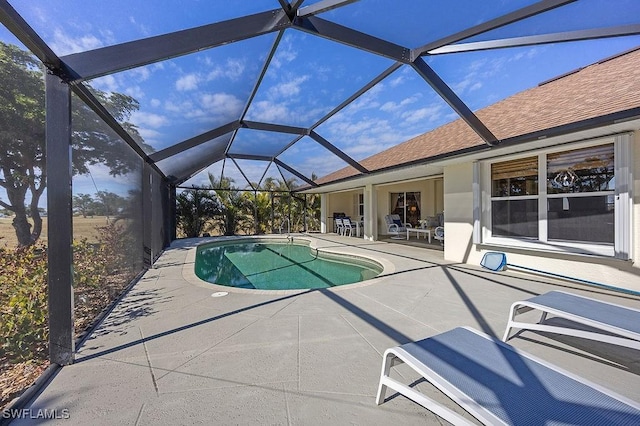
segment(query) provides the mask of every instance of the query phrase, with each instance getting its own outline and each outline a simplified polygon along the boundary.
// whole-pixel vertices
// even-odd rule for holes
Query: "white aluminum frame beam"
[[[475,51],[527,46],[563,42],[570,42],[617,37],[631,36],[640,34],[640,24],[631,24],[631,25],[564,32],[546,34],[540,35],[509,38],[476,42],[454,44],[443,46],[439,48],[428,51],[427,54],[434,55]]]
[[[578,0],[543,0],[510,13],[503,15],[491,20],[435,41],[429,43],[421,47],[414,49],[411,54],[413,60],[423,55],[432,50],[490,31],[539,14],[576,1]]]
[[[300,8],[297,11],[297,17],[304,17],[319,14],[331,10],[332,10],[355,2],[359,0],[323,0],[318,2],[311,5]]]

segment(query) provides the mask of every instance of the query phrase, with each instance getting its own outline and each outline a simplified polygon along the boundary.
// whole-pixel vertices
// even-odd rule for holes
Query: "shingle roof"
[[[601,61],[519,93],[475,112],[477,116],[500,141],[511,138],[639,107],[640,103],[640,47]],[[365,159],[360,162],[366,168],[373,171],[422,160],[482,145],[485,143],[461,118]],[[318,179],[315,183],[324,184],[360,174],[357,170],[349,166]]]

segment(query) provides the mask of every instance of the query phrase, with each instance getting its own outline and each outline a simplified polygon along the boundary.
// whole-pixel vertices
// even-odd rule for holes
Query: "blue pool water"
[[[239,288],[276,290],[289,289],[309,289],[326,288],[363,281],[374,277],[381,273],[383,267],[375,262],[363,259],[344,256],[319,254],[307,245],[284,242],[245,242],[232,243],[226,242],[205,245],[198,247],[195,265],[195,272],[198,277],[208,282]]]

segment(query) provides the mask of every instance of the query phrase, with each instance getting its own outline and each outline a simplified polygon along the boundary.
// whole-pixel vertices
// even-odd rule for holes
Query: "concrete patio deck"
[[[68,410],[69,420],[56,420],[53,424],[187,425],[191,424],[328,425],[355,424],[439,425],[447,423],[403,397],[391,395],[381,407],[374,404],[384,349],[464,325],[501,337],[511,303],[554,289],[562,289],[636,308],[640,307],[640,299],[563,282],[510,272],[494,273],[471,266],[444,262],[440,251],[383,242],[368,242],[360,239],[317,234],[309,237],[318,248],[376,257],[394,266],[381,276],[366,283],[326,290],[266,293],[228,289],[227,297],[211,297],[220,288],[193,280],[193,249],[200,240],[176,241],[78,350],[76,363],[61,370],[31,404],[29,409]],[[640,401],[640,359],[638,351],[578,339],[524,332],[509,343],[636,401]],[[463,413],[453,402],[429,388],[407,369],[398,367],[395,373],[458,412]],[[11,424],[32,424],[34,420],[19,420]]]

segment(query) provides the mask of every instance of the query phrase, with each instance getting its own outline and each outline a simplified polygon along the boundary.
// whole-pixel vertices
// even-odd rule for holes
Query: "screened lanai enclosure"
[[[12,305],[11,315],[18,320],[4,326],[6,335],[22,333],[13,346],[3,346],[3,357],[25,359],[48,348],[49,362],[61,365],[73,363],[75,339],[82,333],[76,320],[104,283],[119,280],[103,297],[112,300],[145,271],[181,232],[176,213],[185,194],[206,194],[222,216],[233,206],[242,205],[242,218],[220,225],[215,232],[228,235],[320,231],[320,178],[345,167],[353,169],[346,179],[379,172],[363,166],[362,160],[459,118],[485,142],[483,149],[517,143],[524,139],[500,140],[474,112],[534,85],[640,45],[640,12],[637,0],[394,1],[388,0],[301,0],[112,2],[92,3],[76,0],[60,2],[0,0],[2,97],[0,139],[0,203],[5,245],[3,257],[14,256],[48,279],[46,288],[31,290],[42,304],[37,319],[30,308]],[[25,281],[16,270],[3,268],[3,287]],[[36,325],[48,324],[48,332],[31,333]]]

